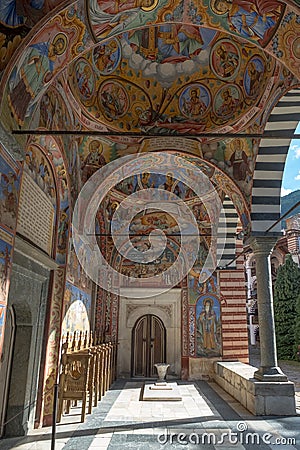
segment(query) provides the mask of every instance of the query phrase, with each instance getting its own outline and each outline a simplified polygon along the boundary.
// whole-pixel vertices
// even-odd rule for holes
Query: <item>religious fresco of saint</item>
[[[74,248],[72,239],[70,239],[69,242],[68,260],[66,277],[69,282],[83,291],[91,294],[92,284],[91,280],[86,273],[82,266],[78,260],[76,253]],[[85,256],[87,253],[85,251]],[[89,263],[89,261],[86,262]]]
[[[209,294],[213,294],[217,295],[218,289],[216,274],[212,274],[209,270],[203,268],[208,252],[208,248],[207,244],[202,243],[200,247],[199,254],[196,262],[194,266],[190,271],[188,277],[189,299],[189,304],[195,304],[200,295]]]
[[[82,21],[83,17],[83,8],[78,5],[67,12],[63,11],[47,23],[24,50],[16,65],[11,70],[8,75],[9,81],[6,86],[6,102],[2,104],[3,108],[9,110],[9,114],[5,118],[5,124],[14,128],[16,125],[20,128],[26,123],[30,122],[33,113],[38,103],[42,89],[54,79],[56,74],[72,60],[79,53],[78,40],[82,40],[85,29],[85,25]]]
[[[15,50],[20,44],[23,38],[27,35],[34,25],[46,15],[50,11],[61,3],[63,3],[63,0],[25,0],[21,1],[13,0],[1,0],[0,15],[0,34],[1,32],[0,47],[1,56],[0,63],[0,76],[1,73],[9,62]]]
[[[90,330],[91,299],[91,294],[83,291],[69,282],[66,282],[65,294],[64,301],[64,306],[65,310],[63,322],[62,327],[62,334],[66,334],[67,332],[72,333],[76,331],[89,332]]]
[[[9,162],[8,158],[4,158],[4,153],[0,155],[0,223],[5,226],[13,230],[14,230],[16,226],[16,222],[18,203],[19,176],[20,170],[16,165]]]
[[[45,155],[39,147],[35,145],[29,145],[26,150],[25,158],[23,167],[25,172],[31,177],[40,188],[47,196],[55,208],[57,200],[56,197],[56,185],[54,177],[52,168],[47,160]]]
[[[221,319],[220,304],[218,300],[214,295],[209,294],[205,294],[198,298],[196,306],[196,340],[195,344],[196,352],[196,356],[201,357],[217,357],[221,356],[222,352],[221,329]]]
[[[218,142],[215,146],[207,145],[202,149],[206,159],[215,164],[226,173],[230,176],[243,192],[247,201],[250,202],[250,197],[252,185],[252,175],[254,168],[254,162],[258,145],[254,140],[248,139],[229,139]]]
[[[10,91],[8,95],[8,102],[15,119],[19,126],[24,125],[25,119],[30,116],[36,103],[38,94],[43,86],[50,81],[54,74],[55,68],[57,64],[61,64],[60,58],[66,52],[68,44],[68,39],[65,33],[61,32],[53,35],[52,40],[48,37],[47,41],[34,43],[27,47],[22,57],[23,67],[19,72],[14,72],[11,77],[10,84]]]
[[[267,45],[276,31],[286,7],[285,2],[274,0],[267,1],[263,0],[213,0],[204,0],[204,4],[208,5],[211,10],[219,19],[224,28],[244,38],[247,38],[259,43],[263,48]]]
[[[126,149],[126,145],[121,145],[115,142],[111,141],[107,139],[102,139],[93,137],[83,138],[78,147],[78,151],[80,159],[79,163],[80,169],[80,174],[81,180],[83,184],[99,169],[108,163],[123,155],[122,154],[121,149]]]
[[[91,0],[87,2],[88,16],[95,39],[106,38],[119,34],[124,31],[134,28],[138,28],[148,24],[155,23],[158,18],[161,17],[164,11],[170,11],[167,7],[171,4],[170,0],[128,0],[125,2],[119,2],[112,0]],[[175,0],[177,5],[173,5],[179,16],[183,14],[179,6],[183,1]]]

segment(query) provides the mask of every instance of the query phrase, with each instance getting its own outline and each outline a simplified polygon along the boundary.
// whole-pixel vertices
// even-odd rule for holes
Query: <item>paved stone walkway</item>
[[[80,423],[80,407],[72,408],[70,414],[63,416],[62,421],[57,427],[55,450],[84,450],[163,449],[254,450],[267,450],[300,449],[300,364],[286,362],[280,363],[280,367],[295,384],[297,393],[298,415],[294,417],[255,417],[215,383],[202,381],[192,382],[177,381],[182,401],[140,401],[141,391],[144,381],[130,380],[117,380],[84,423]],[[51,427],[32,431],[26,438],[3,439],[0,443],[0,450],[51,450]],[[252,348],[250,354],[251,365],[259,366],[259,350]]]
[[[63,417],[62,423],[57,425],[57,437],[55,450],[71,450],[106,449],[112,450],[133,449],[194,449],[236,450],[300,449],[300,415],[293,417],[256,417],[252,415],[214,383],[208,383],[203,381],[193,382],[177,381],[182,401],[166,402],[143,402],[139,400],[143,381],[131,381],[117,380],[94,410],[92,415],[88,415],[85,423],[80,424],[80,408],[72,408],[70,414]],[[27,438],[5,439],[0,442],[0,449],[5,450],[15,449],[22,450],[51,450],[51,428],[35,429]]]

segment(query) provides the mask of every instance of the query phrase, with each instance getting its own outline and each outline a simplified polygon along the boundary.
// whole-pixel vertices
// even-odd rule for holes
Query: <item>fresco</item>
[[[199,253],[197,261],[194,266],[189,273],[188,277],[189,299],[189,303],[193,306],[196,302],[200,295],[209,294],[213,294],[217,295],[218,291],[218,287],[216,274],[213,274],[206,269],[202,269],[208,252],[208,246],[207,248],[203,242],[200,248]]]
[[[300,64],[299,51],[300,45],[299,35],[300,31],[299,16],[299,10],[297,14],[295,11],[287,11],[282,21],[282,26],[278,28],[276,35],[270,44],[271,49],[274,56],[285,62],[287,66],[294,74],[298,80],[299,76]]]
[[[37,42],[27,47],[23,55],[23,69],[12,77],[10,84],[10,91],[8,97],[9,104],[14,115],[16,122],[20,125],[24,124],[25,117],[31,114],[36,101],[37,95],[44,83],[48,83],[54,75],[55,61],[61,57],[66,52],[68,44],[68,39],[65,33],[61,33],[54,34],[52,38],[44,42]]]
[[[64,304],[65,310],[64,317],[62,325],[62,334],[66,334],[68,332],[72,333],[75,331],[90,331],[91,298],[90,294],[83,291],[69,282],[66,282],[65,294],[64,299]]]
[[[85,183],[95,172],[106,164],[120,156],[119,152],[117,150],[117,144],[106,139],[97,138],[93,137],[84,137],[78,149],[79,154],[80,158],[80,170],[82,183]]]
[[[2,104],[4,109],[9,109],[9,113],[5,118],[6,123],[14,123],[13,128],[16,126],[21,127],[25,122],[29,122],[42,94],[42,89],[52,81],[55,76],[67,63],[70,58],[74,58],[78,54],[79,48],[77,44],[79,39],[82,43],[85,26],[80,18],[84,14],[80,7],[75,6],[67,12],[63,11],[46,24],[23,51],[19,58],[17,63],[10,72],[6,87],[6,102]],[[86,43],[88,39],[84,39]]]
[[[91,66],[84,58],[80,58],[75,64],[74,82],[76,83],[76,88],[81,100],[88,105],[93,102],[93,97],[95,93],[95,76],[93,70]]]
[[[244,86],[247,96],[252,97],[256,97],[259,93],[259,89],[262,78],[265,71],[265,62],[258,56],[253,56],[249,61],[246,68],[244,78]]]
[[[9,278],[9,273],[11,268],[12,260],[13,236],[8,233],[2,228],[0,228],[0,299],[1,303],[6,303],[8,290]]]
[[[7,300],[9,287],[10,273],[12,264],[13,244],[14,236],[5,229],[0,226],[0,356],[2,352],[3,337],[5,324],[5,319]]]
[[[24,163],[23,167],[25,172],[30,175],[35,182],[47,196],[51,201],[54,207],[56,207],[56,185],[54,177],[52,168],[47,159],[45,155],[39,147],[31,144],[27,147],[25,157]]]
[[[127,75],[132,79],[132,69],[138,78],[142,75],[146,90],[153,89],[152,77],[169,89],[171,83],[176,83],[179,73],[182,85],[210,79],[209,70],[220,81],[236,80],[235,85],[242,87],[238,75],[245,73],[244,62],[256,52],[261,57],[260,47],[283,61],[295,74],[299,73],[297,15],[292,7],[279,0],[268,1],[212,0],[185,3],[181,0],[144,0],[124,2],[95,0],[85,2],[94,37],[102,43],[94,48],[88,62],[86,58],[76,61],[77,69],[70,71],[77,86],[77,93],[85,107],[90,108],[96,97],[99,87],[94,82],[94,75],[116,75],[116,78]],[[52,19],[24,50],[9,76],[7,98],[3,104],[9,104],[15,121],[21,126],[30,116],[43,86],[49,84],[63,65],[69,63],[92,43],[84,23],[84,2],[78,2]],[[36,23],[36,16],[44,17],[44,13],[60,2],[55,0],[44,2],[17,2],[13,0],[5,0],[5,8],[1,9],[0,24],[3,68],[7,65],[14,49],[28,30],[21,27],[29,28]],[[164,130],[189,130],[200,131],[203,124],[193,123],[193,127],[182,128],[182,111],[178,103],[178,96],[182,93],[180,92],[164,92],[164,98],[152,99],[148,105],[138,99],[134,109],[129,106],[128,110],[139,125],[143,124],[152,127],[157,123],[164,124]],[[256,82],[263,92],[268,76],[269,64],[254,59],[248,67],[243,94],[254,100],[255,89],[248,85]],[[239,113],[245,112],[245,103],[242,108],[229,118],[236,121]],[[167,101],[175,96],[177,101],[166,111]],[[205,71],[198,80],[192,75],[199,73],[199,68]],[[127,91],[128,87],[116,79],[121,90]],[[212,95],[223,86],[219,84],[213,90]],[[218,108],[211,104],[211,109],[215,114]],[[241,49],[239,38],[246,40]],[[9,111],[4,120],[11,122]],[[138,114],[132,114],[135,110],[140,111],[141,123]],[[228,39],[228,33],[236,35],[232,39]],[[213,120],[210,126],[221,125]],[[126,124],[135,122],[128,117]],[[118,128],[124,127],[122,120]],[[247,40],[256,46],[246,44]],[[46,107],[49,100],[44,98]],[[119,114],[111,116],[119,119]],[[112,118],[108,113],[107,121]]]
[[[141,174],[126,178],[116,185],[115,189],[123,193],[124,194],[129,195],[142,189],[153,188],[157,188],[168,191],[173,193],[179,197],[184,199],[190,197],[192,193],[191,189],[181,182],[176,179],[176,174],[171,171],[165,175],[161,175],[156,173],[146,172],[141,173]]]
[[[82,125],[93,116],[95,121],[101,116],[101,121],[112,129],[128,131],[142,130],[166,134],[181,132],[197,133],[235,124],[243,114],[247,114],[249,123],[261,111],[253,107],[261,96],[274,70],[274,64],[267,55],[252,46],[245,44],[242,55],[238,41],[233,38],[229,40],[226,35],[210,29],[187,26],[185,30],[193,41],[188,43],[184,38],[184,27],[176,24],[168,24],[174,26],[174,30],[164,31],[159,27],[148,27],[121,34],[121,38],[114,38],[98,46],[84,58],[80,58],[69,71],[70,101],[82,107],[77,112],[77,116]],[[110,79],[95,78],[95,73],[100,73],[95,55],[105,55],[105,62],[101,70],[109,72]],[[162,43],[163,38],[172,44]],[[76,75],[79,69],[82,73],[80,77]],[[172,35],[179,37],[172,41]],[[198,32],[198,41],[194,38]]]
[[[269,1],[259,0],[251,1],[253,0],[234,0],[230,1],[224,0],[206,0],[204,3],[209,5],[211,10],[215,15],[220,17],[221,24],[229,30],[233,31],[241,37],[250,39],[259,43],[262,47],[266,46],[274,34],[279,24],[285,8],[284,2],[273,0]]]
[[[226,39],[221,40],[223,41],[217,41],[215,45],[212,48],[210,56],[211,60],[210,63],[213,71],[217,77],[228,80],[234,78],[238,71],[241,63],[241,58],[240,51],[237,45],[233,41]]]
[[[196,345],[195,343],[196,351],[196,356],[201,357],[216,357],[221,356],[222,347],[221,338],[221,319],[220,304],[218,300],[214,295],[205,294],[200,296],[197,302],[196,307]]]
[[[180,42],[184,42],[185,28],[180,22],[189,22],[196,25],[207,25],[219,20],[224,29],[235,33],[240,37],[254,41],[263,47],[267,45],[276,31],[285,9],[284,2],[273,0],[266,3],[262,0],[248,1],[235,0],[231,1],[223,0],[207,0],[203,2],[193,2],[185,3],[181,0],[151,0],[129,1],[125,3],[113,1],[93,0],[88,3],[89,18],[94,35],[97,40],[119,34],[124,30],[140,28],[147,24],[173,21],[176,23],[161,26],[160,36],[153,34],[149,36],[146,32],[141,36],[134,30],[135,39],[143,40],[150,55],[149,41],[153,47],[160,37],[167,50],[175,52],[176,45],[172,38],[174,32],[178,35],[178,29],[183,32]],[[186,39],[192,41],[196,50],[201,41],[198,36],[190,33],[187,27]],[[168,32],[170,37],[169,41],[164,42],[164,31]]]
[[[73,244],[73,240],[70,238],[69,243],[68,260],[66,277],[69,282],[80,289],[91,294],[92,287],[92,283],[90,279],[86,274],[84,270],[78,260]],[[88,252],[83,253],[86,255]],[[89,264],[89,261],[86,262]]]
[[[0,47],[1,56],[0,63],[0,73],[6,66],[10,60],[14,51],[20,44],[22,40],[36,23],[40,20],[52,9],[64,1],[60,0],[34,0],[25,0],[21,2],[16,0],[1,0],[0,17],[0,34],[1,32]]]
[[[185,117],[190,118],[199,118],[203,117],[208,110],[208,108],[211,102],[211,98],[209,90],[204,86],[198,83],[199,84],[193,84],[182,91],[179,100],[179,107],[181,112]]]
[[[171,0],[129,0],[125,2],[117,2],[112,0],[108,1],[104,0],[90,0],[88,3],[88,13],[91,24],[91,27],[95,37],[98,39],[106,37],[107,38],[120,33],[125,30],[137,27],[140,27],[148,23],[154,23],[158,17],[158,14],[162,14],[162,9],[166,9],[171,4]]]
[[[13,230],[14,230],[16,226],[16,222],[18,202],[19,178],[20,170],[15,163],[13,164],[9,157],[5,157],[5,154],[1,152],[0,157],[0,223],[5,226]]]
[[[2,353],[2,349],[4,336],[5,324],[5,323],[6,305],[4,305],[0,304],[0,356]]]
[[[114,72],[118,66],[121,58],[121,47],[120,43],[117,39],[113,39],[100,45],[93,50],[92,59],[94,68],[96,68],[96,72],[103,76],[104,75],[108,75]]]
[[[60,90],[54,86],[50,86],[46,93],[42,97],[38,106],[39,113],[38,114],[38,119],[33,120],[33,123],[38,120],[39,127],[48,129],[57,130],[73,126],[70,112],[65,101],[63,97],[65,94]]]
[[[197,27],[189,25],[173,23],[169,23],[155,27],[150,27],[132,31],[129,32],[124,36],[135,53],[140,55],[146,60],[161,63],[170,63],[175,64],[196,58],[207,45],[207,32],[201,30]],[[214,35],[213,31],[210,35],[210,40]]]
[[[234,205],[242,223],[243,229],[245,233],[250,232],[250,225],[251,223],[250,218],[249,207],[244,196],[238,186],[233,182],[231,178],[222,171],[212,166],[207,162],[193,156],[185,155],[184,154],[184,158],[193,163],[197,166],[209,177],[211,181],[217,188],[219,192],[223,191],[225,193],[230,197]],[[232,155],[233,149],[228,146],[225,147]],[[230,158],[226,153],[226,158]],[[225,150],[223,154],[225,155]]]
[[[252,175],[254,167],[254,162],[259,143],[250,139],[238,139],[229,139],[220,141],[214,145],[206,145],[203,149],[203,151],[205,158],[215,164],[232,178],[244,194],[248,202],[250,202],[252,183]]]
[[[43,136],[37,137],[33,136],[29,142],[27,148],[27,154],[24,163],[24,170],[28,171],[36,182],[44,191],[52,201],[58,221],[56,250],[56,261],[60,264],[65,264],[67,251],[69,224],[69,184],[67,172],[67,164],[61,152],[58,142],[51,136]]]

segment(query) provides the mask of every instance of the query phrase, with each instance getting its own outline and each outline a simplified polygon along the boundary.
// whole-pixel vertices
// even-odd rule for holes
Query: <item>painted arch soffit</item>
[[[114,38],[97,46],[69,66],[67,87],[68,98],[83,127],[89,122],[97,130],[96,123],[102,123],[104,129],[119,132],[131,132],[148,131],[165,134],[177,132],[197,134],[202,132],[235,132],[253,125],[253,130],[257,131],[262,127],[260,116],[273,95],[285,91],[288,83],[297,83],[293,76],[283,66],[255,46],[244,44],[242,48],[235,38],[228,39],[226,34],[204,28],[192,27],[195,34],[193,45],[195,52],[191,55],[191,46],[187,47],[170,45],[160,47],[159,40],[154,39],[150,55],[149,33],[156,35],[162,33],[152,26],[135,32],[122,34],[120,38]],[[185,42],[188,38],[188,34],[181,31],[181,37]]]
[[[239,187],[229,175],[210,162],[204,160],[198,156],[171,149],[171,140],[169,146],[170,149],[165,151],[174,155],[178,165],[177,170],[186,170],[190,163],[194,164],[206,176],[208,177],[223,202],[226,195],[230,198],[236,210],[242,224],[245,233],[250,232],[250,209],[243,193]],[[147,159],[149,163],[149,180],[145,185],[143,182],[143,174],[126,178],[119,183],[111,190],[101,206],[102,210],[105,211],[104,216],[110,224],[111,215],[122,201],[128,196],[141,189],[148,187],[166,189],[164,183],[170,182],[163,176],[156,172],[159,166],[160,156],[159,152],[148,153]],[[191,188],[176,179],[176,170],[172,178],[172,187],[168,185],[168,189],[180,198],[192,209],[202,202]],[[189,139],[181,138],[181,145],[191,146]]]

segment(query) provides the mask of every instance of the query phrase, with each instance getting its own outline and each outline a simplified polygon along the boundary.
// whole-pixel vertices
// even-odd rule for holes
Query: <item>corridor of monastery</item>
[[[114,385],[126,399],[126,388],[157,378],[155,363],[168,363],[168,380],[178,384],[183,396],[198,399],[208,416],[217,398],[211,384],[222,391],[221,410],[232,397],[252,416],[296,416],[295,387],[277,364],[270,263],[270,255],[280,235],[280,193],[286,156],[300,118],[300,4],[298,0],[126,0],[44,0],[30,1],[2,0],[0,12],[0,437],[20,437],[52,425],[56,387],[59,383],[59,403],[67,389],[68,375],[78,381],[93,398],[95,408],[114,396]],[[252,250],[256,261],[258,310],[260,337],[260,364],[254,369],[249,363],[244,251]],[[179,415],[184,420],[183,403]],[[166,421],[168,406],[161,419]],[[96,416],[85,415],[84,422]]]

